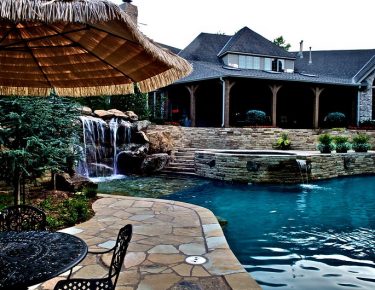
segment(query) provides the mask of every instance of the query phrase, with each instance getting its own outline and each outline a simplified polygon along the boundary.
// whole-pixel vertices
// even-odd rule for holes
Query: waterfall
[[[106,177],[113,176],[118,174],[117,167],[117,158],[119,149],[122,145],[130,143],[131,137],[131,125],[129,122],[116,118],[112,118],[108,123],[99,118],[87,116],[81,116],[80,119],[82,123],[83,135],[83,143],[80,160],[76,169],[79,174],[90,178],[95,177]],[[119,134],[123,130],[124,131]]]
[[[302,180],[302,183],[305,183],[305,176],[306,178],[306,185],[308,182],[308,166],[306,160],[300,159],[296,159],[296,161],[298,165],[300,172]]]

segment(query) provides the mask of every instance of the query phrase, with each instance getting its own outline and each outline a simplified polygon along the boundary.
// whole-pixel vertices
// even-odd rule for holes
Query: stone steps
[[[170,174],[182,174],[195,175],[195,165],[194,160],[195,148],[179,148],[173,153],[172,157],[173,159],[161,172],[161,173]]]

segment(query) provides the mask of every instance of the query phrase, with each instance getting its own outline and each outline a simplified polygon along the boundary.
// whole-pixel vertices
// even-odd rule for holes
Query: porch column
[[[277,94],[280,89],[281,89],[282,85],[270,85],[269,88],[271,89],[272,95],[272,105],[271,109],[272,117],[272,126],[275,127],[276,127],[277,115]]]
[[[228,128],[229,127],[230,115],[230,91],[233,86],[236,83],[227,79],[223,80],[222,78],[223,86],[223,124],[225,128]]]
[[[320,96],[324,89],[325,88],[316,87],[314,88],[312,88],[312,90],[314,94],[314,102],[313,119],[313,127],[314,129],[318,129],[319,127],[319,108]]]
[[[196,98],[195,93],[198,88],[198,85],[190,85],[186,87],[189,92],[190,96],[190,111],[189,118],[191,121],[191,126],[194,127],[196,126]]]

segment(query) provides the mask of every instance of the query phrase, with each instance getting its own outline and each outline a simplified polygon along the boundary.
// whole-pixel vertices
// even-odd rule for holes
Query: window
[[[259,70],[260,68],[260,57],[253,57],[253,69],[255,69]]]
[[[238,68],[239,66],[239,56],[234,54],[228,54],[228,65],[232,67]]]
[[[243,55],[239,55],[239,68],[247,68],[246,66],[247,62],[246,64],[247,59],[246,56]]]
[[[264,70],[271,71],[272,69],[272,60],[269,58],[265,58],[264,61]]]

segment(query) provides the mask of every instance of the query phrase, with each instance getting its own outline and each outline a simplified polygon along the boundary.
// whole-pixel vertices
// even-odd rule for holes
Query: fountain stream
[[[308,168],[306,160],[300,159],[296,159],[296,161],[298,165],[300,172],[302,180],[302,183],[305,184],[305,180],[306,180],[306,184],[308,184]]]

